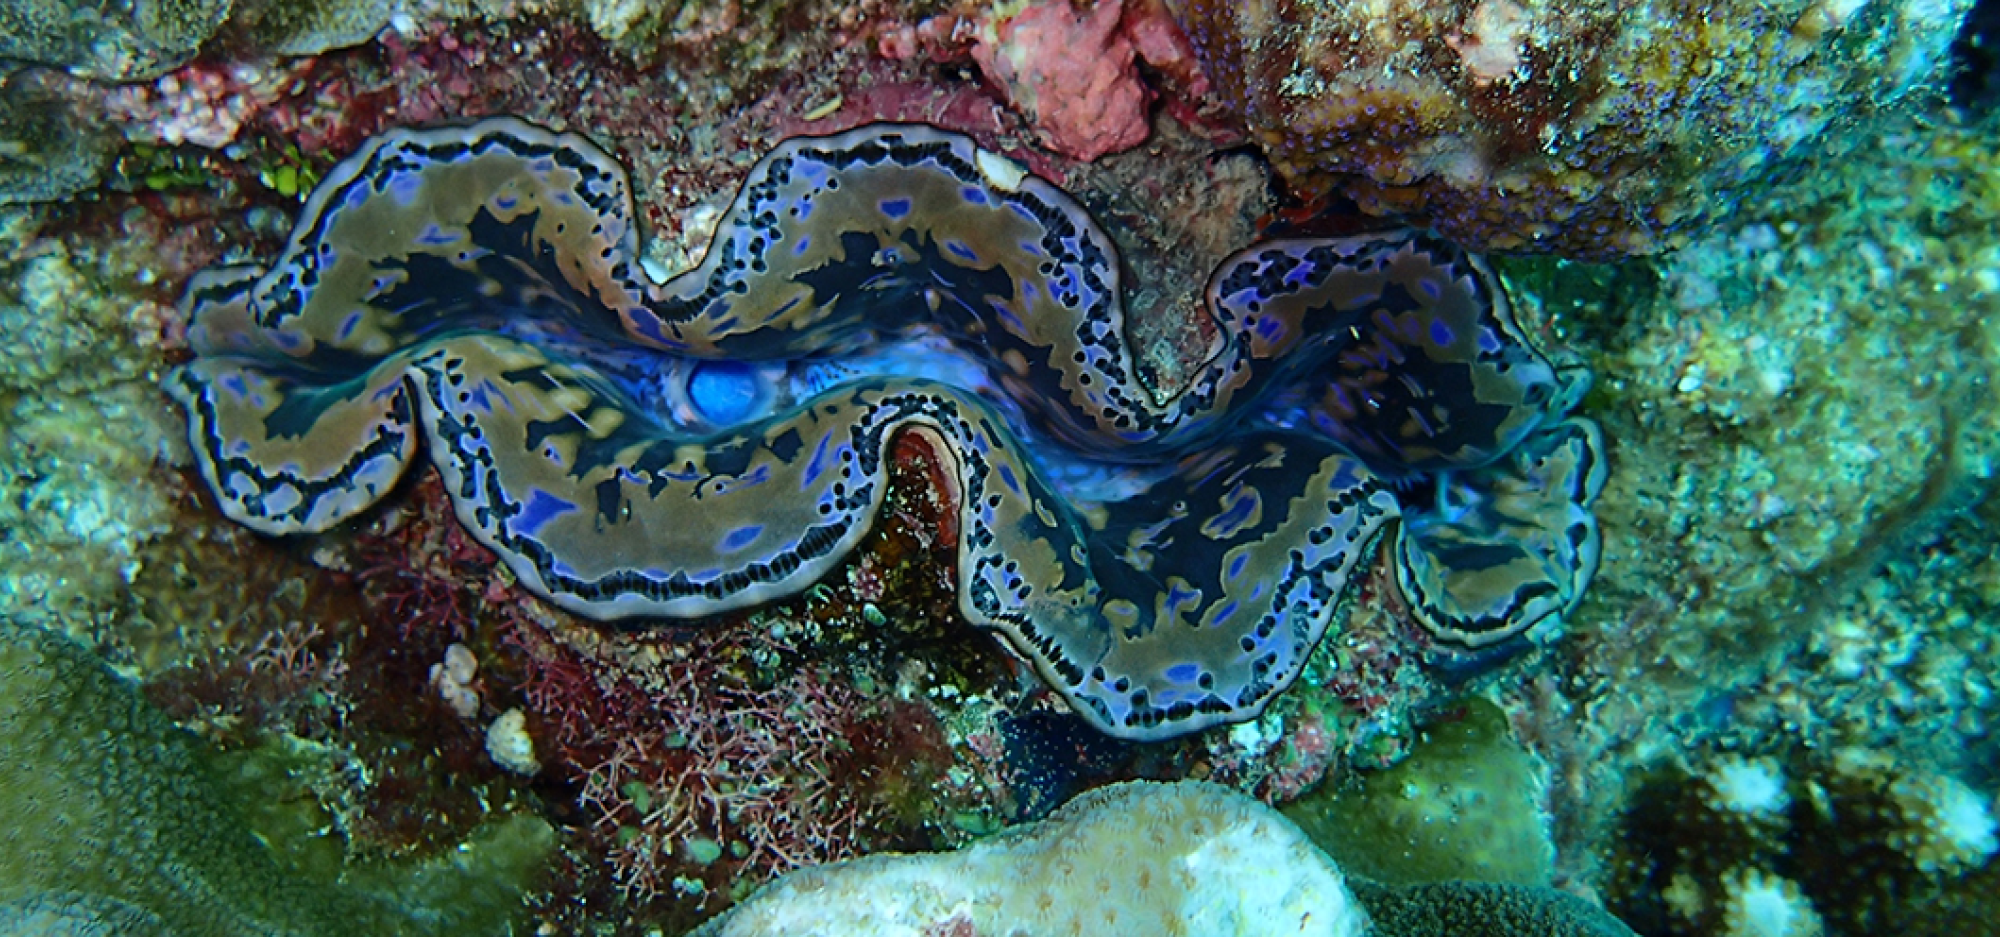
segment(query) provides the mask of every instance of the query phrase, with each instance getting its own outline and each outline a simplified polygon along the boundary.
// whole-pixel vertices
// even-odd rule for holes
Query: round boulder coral
[[[1658,252],[1721,213],[1777,160],[1810,150],[1835,121],[1855,118],[1917,86],[1942,60],[1971,0],[1823,0],[1534,3],[1526,0],[1393,0],[1363,4],[1178,0],[1173,3],[1217,90],[1287,177],[1316,190],[1334,184],[1372,213],[1414,216],[1475,249],[1551,251],[1585,259]]]

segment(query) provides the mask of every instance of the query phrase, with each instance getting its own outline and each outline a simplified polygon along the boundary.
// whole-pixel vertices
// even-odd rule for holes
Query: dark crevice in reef
[[[1951,48],[1952,70],[1948,93],[1949,103],[1965,111],[1969,120],[1976,121],[1990,116],[2000,104],[2000,0],[1977,0],[1963,23]]]

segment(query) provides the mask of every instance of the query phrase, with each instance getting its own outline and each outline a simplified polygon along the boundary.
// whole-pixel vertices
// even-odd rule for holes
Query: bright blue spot
[[[1430,298],[1435,299],[1441,296],[1442,288],[1438,282],[1427,278],[1420,281],[1420,287]]]
[[[880,201],[879,206],[880,210],[891,219],[900,219],[908,215],[912,207],[911,199],[903,199],[891,199]]]
[[[641,309],[633,312],[627,319],[628,326],[642,337],[649,339],[673,350],[681,350],[687,348],[686,343],[667,334],[662,328],[663,324],[659,318],[648,311]]]
[[[1214,523],[1219,529],[1232,529],[1248,520],[1250,513],[1256,502],[1254,498],[1246,497],[1238,497],[1227,510],[1215,518]]]
[[[717,425],[732,425],[742,422],[753,414],[762,395],[758,375],[749,365],[733,361],[709,361],[697,364],[688,380],[687,389],[689,400],[704,418]]]
[[[300,347],[302,343],[301,337],[289,332],[281,331],[277,331],[270,333],[272,340],[279,346],[288,350],[294,350]]]
[[[1227,571],[1226,578],[1231,579],[1239,578],[1247,562],[1248,557],[1247,554],[1240,554],[1232,559],[1228,566]]]
[[[955,240],[946,240],[944,245],[949,252],[970,263],[977,263],[979,259],[977,254],[968,247]]]
[[[793,252],[795,256],[801,255],[808,249],[812,238],[808,235],[801,238],[794,247]]]
[[[447,233],[437,225],[433,224],[427,226],[417,239],[417,243],[427,245],[441,245],[453,243],[456,239],[454,235]]]
[[[725,480],[719,480],[716,485],[716,491],[720,494],[728,494],[744,490],[769,481],[771,468],[768,464],[760,464],[757,468],[748,474],[738,476],[733,479]]]
[[[556,517],[576,510],[575,504],[538,488],[534,490],[513,523],[515,530],[528,536],[536,536],[547,523]]]
[[[1164,674],[1169,680],[1179,683],[1190,683],[1198,679],[1200,672],[1199,666],[1192,663],[1182,663],[1167,669]]]
[[[1019,493],[1021,490],[1018,479],[1010,466],[1003,465],[999,467],[1002,481],[1013,492]]]
[[[1343,491],[1360,485],[1362,481],[1357,470],[1358,463],[1347,459],[1342,459],[1338,469],[1330,480],[1328,486],[1330,491]]]
[[[1453,340],[1453,332],[1447,323],[1440,319],[1432,321],[1430,332],[1433,343],[1438,346],[1449,346]]]
[[[348,338],[359,323],[362,314],[357,310],[349,313],[342,321],[336,332],[337,339],[344,341]]]
[[[1021,319],[997,299],[989,299],[988,305],[1001,319],[1006,326],[1018,333],[1025,333],[1027,329]]]
[[[831,439],[831,435],[823,435],[807,465],[800,486],[803,491],[813,484],[825,469],[827,447]]]
[[[1482,353],[1495,353],[1501,350],[1502,344],[1490,329],[1480,329],[1478,339],[1478,344]]]
[[[222,386],[240,398],[248,395],[248,388],[240,374],[231,373],[225,376],[221,382]]]
[[[1218,622],[1222,622],[1226,621],[1235,614],[1238,609],[1238,603],[1232,600],[1217,608],[1212,620]]]
[[[489,385],[483,384],[469,392],[467,399],[468,404],[482,411],[489,413],[493,411],[492,403],[488,396]]]
[[[389,186],[389,192],[399,205],[407,206],[413,202],[417,194],[421,190],[423,181],[420,173],[398,173],[393,176]]]
[[[748,546],[755,541],[764,529],[763,525],[748,525],[729,531],[722,539],[719,544],[720,550],[724,553],[736,552]]]
[[[962,198],[969,203],[980,205],[989,204],[989,198],[984,190],[977,187],[968,186],[961,189]]]
[[[796,206],[796,210],[798,219],[803,220],[808,219],[814,210],[815,203],[807,199],[801,199]]]
[[[494,206],[501,211],[511,211],[518,205],[519,201],[517,197],[509,195],[503,195],[495,198],[494,202]]]

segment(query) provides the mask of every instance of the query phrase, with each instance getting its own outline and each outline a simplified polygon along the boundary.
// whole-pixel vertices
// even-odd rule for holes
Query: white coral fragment
[[[508,771],[524,776],[531,776],[541,771],[541,765],[535,753],[533,739],[528,730],[525,712],[515,707],[503,713],[488,726],[485,743],[486,750],[495,763]]]

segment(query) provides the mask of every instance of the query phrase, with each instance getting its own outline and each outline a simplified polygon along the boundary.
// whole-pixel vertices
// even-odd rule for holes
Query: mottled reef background
[[[2000,790],[2000,500],[1991,498],[2000,438],[2000,11],[1964,0],[1323,3],[806,1],[0,0],[0,813],[0,931],[90,933],[681,933],[784,871],[857,855],[961,847],[1115,780],[1207,778],[1278,806],[1346,870],[1394,886],[1455,880],[1553,887],[1598,902],[1645,935],[2000,934],[1993,795]],[[879,120],[933,121],[1016,158],[1077,195],[1125,250],[1140,343],[1167,384],[1198,344],[1198,293],[1215,261],[1266,231],[1346,231],[1409,220],[1495,255],[1534,329],[1585,356],[1597,378],[1583,411],[1601,423],[1612,451],[1602,570],[1559,636],[1467,660],[1428,646],[1378,570],[1296,687],[1261,720],[1152,746],[1099,738],[958,615],[929,452],[900,452],[890,518],[844,568],[805,596],[716,622],[619,631],[571,618],[533,599],[456,525],[434,477],[413,477],[392,506],[332,535],[271,542],[224,521],[189,466],[184,423],[159,381],[186,353],[178,292],[197,269],[274,254],[320,174],[377,131],[504,113],[587,134],[630,166],[654,262],[689,265],[748,166],[776,139]]]

